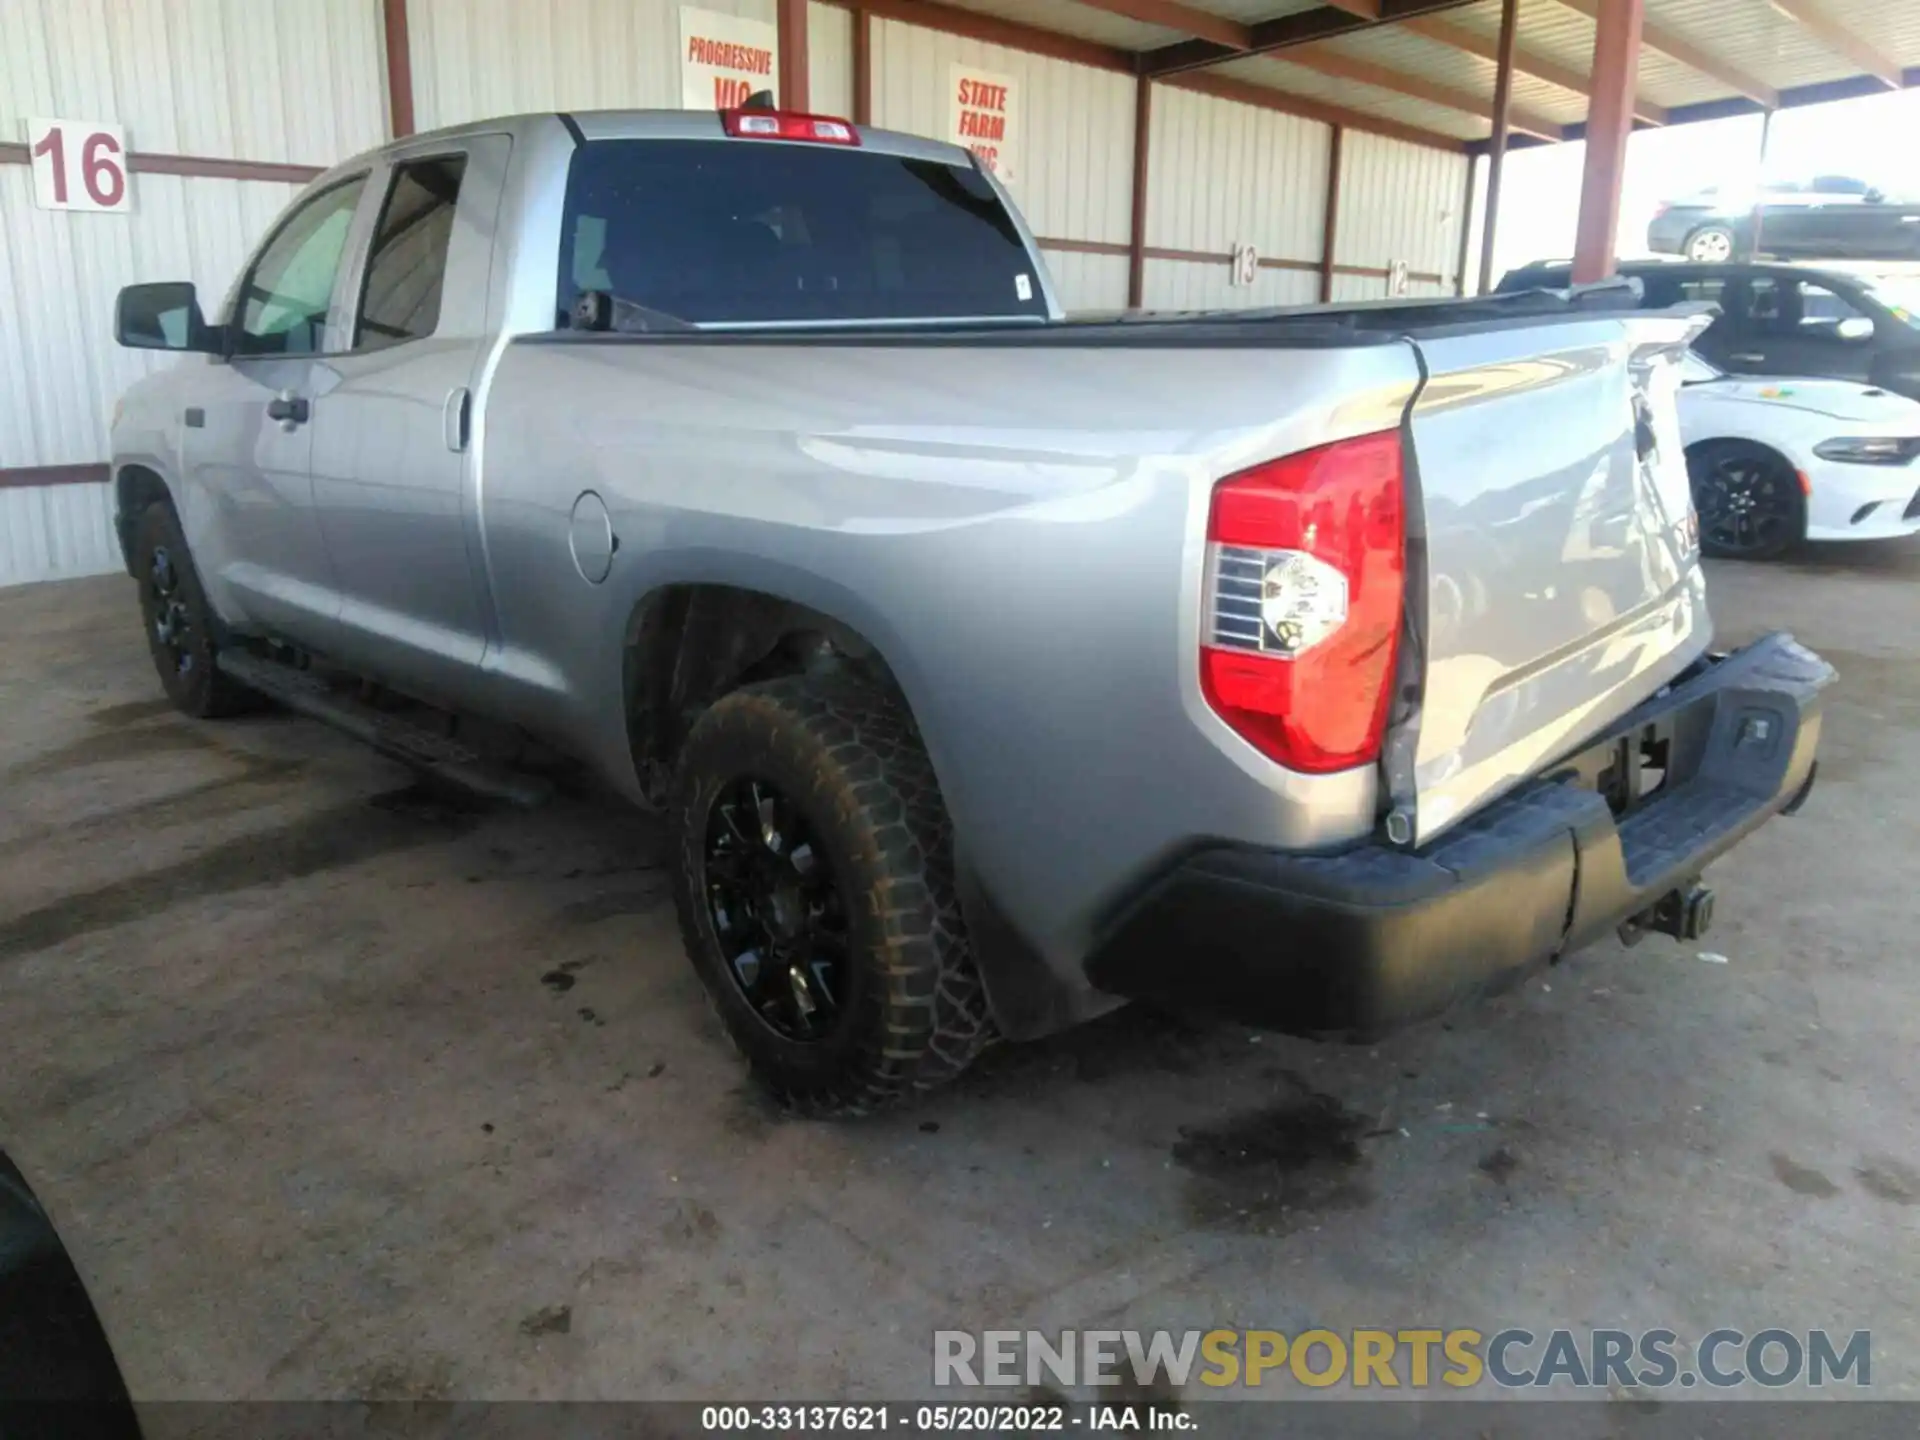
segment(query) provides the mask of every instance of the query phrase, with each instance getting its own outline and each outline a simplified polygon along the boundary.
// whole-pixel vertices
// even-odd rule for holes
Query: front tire
[[[1806,525],[1805,496],[1794,468],[1777,452],[1752,442],[1731,439],[1706,442],[1688,451],[1687,460],[1694,505],[1699,519],[1701,551],[1709,557],[1754,560],[1773,560],[1804,540]]]
[[[784,678],[747,686],[720,699],[696,723],[678,760],[673,811],[676,903],[685,947],[724,1025],[758,1077],[783,1104],[810,1114],[860,1114],[960,1074],[993,1037],[985,995],[969,951],[954,884],[950,826],[933,772],[903,701],[851,676]]]
[[[1709,225],[1698,228],[1688,235],[1683,247],[1686,260],[1703,263],[1728,263],[1739,258],[1739,246],[1734,232],[1728,227],[1720,225]]]
[[[196,718],[221,718],[257,707],[259,697],[217,669],[211,612],[172,504],[158,500],[141,511],[133,530],[133,569],[140,586],[141,611],[150,653],[167,696],[181,712]]]

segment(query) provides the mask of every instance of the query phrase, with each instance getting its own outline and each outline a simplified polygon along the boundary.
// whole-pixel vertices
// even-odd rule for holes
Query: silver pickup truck
[[[1029,233],[1002,189],[959,148],[815,117],[744,111],[529,116],[414,137],[340,165],[311,184],[270,231],[211,321],[188,284],[132,286],[119,300],[120,343],[193,353],[127,393],[112,430],[120,534],[162,684],[190,715],[229,714],[259,692],[333,721],[443,777],[521,796],[533,785],[485,736],[528,737],[668,815],[685,947],[733,1037],[777,1094],[813,1111],[859,1110],[954,1076],[996,1035],[1032,1038],[1144,995],[1306,1033],[1369,1036],[1504,984],[1610,931],[1697,936],[1711,916],[1702,867],[1811,788],[1826,664],[1782,635],[1714,656],[1675,407],[1678,358],[1705,315],[1637,312],[1619,287],[1456,301],[1067,323]],[[373,696],[403,695],[465,725],[428,727]]]

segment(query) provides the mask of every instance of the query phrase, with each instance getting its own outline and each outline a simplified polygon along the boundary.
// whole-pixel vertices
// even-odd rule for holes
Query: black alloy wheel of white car
[[[1703,554],[1714,557],[1759,560],[1775,558],[1802,541],[1805,533],[1805,498],[1795,469],[1778,453],[1749,441],[1730,439],[1697,444],[1688,454],[1688,465]]]

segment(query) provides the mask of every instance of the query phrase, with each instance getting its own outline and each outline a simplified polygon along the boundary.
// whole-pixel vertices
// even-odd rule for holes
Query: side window
[[[1842,296],[1821,285],[1803,281],[1798,284],[1797,328],[1800,334],[1807,338],[1838,339],[1838,326],[1842,321],[1852,318],[1863,318],[1860,311]]]
[[[1641,309],[1662,309],[1678,303],[1682,300],[1682,287],[1669,277],[1653,274],[1642,274],[1636,277],[1640,279],[1642,286]]]
[[[1746,312],[1742,328],[1757,334],[1776,336],[1792,328],[1783,319],[1784,296],[1792,290],[1770,276],[1757,276],[1748,281]]]
[[[364,185],[364,176],[338,184],[314,196],[285,220],[256,260],[241,289],[234,352],[239,355],[292,355],[317,353],[322,349],[329,306],[355,208]]]
[[[353,343],[355,350],[377,349],[432,335],[437,327],[460,186],[467,166],[464,154],[413,161],[397,166],[371,244]]]
[[[1722,314],[1715,317],[1703,335],[1724,336],[1729,328],[1727,287],[1724,280],[1718,277],[1683,279],[1676,284],[1670,280],[1663,282],[1675,292],[1667,303],[1713,303],[1722,306]]]

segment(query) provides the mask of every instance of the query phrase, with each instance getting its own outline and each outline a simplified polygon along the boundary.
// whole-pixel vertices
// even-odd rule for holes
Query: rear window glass
[[[696,324],[826,320],[1046,316],[1039,279],[1012,219],[987,180],[970,165],[906,159],[854,148],[729,139],[594,141],[577,150],[571,165],[560,261],[558,321],[563,327],[582,291],[598,291]]]

